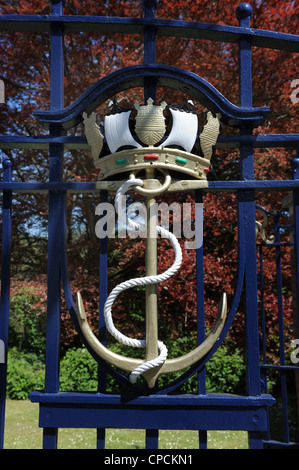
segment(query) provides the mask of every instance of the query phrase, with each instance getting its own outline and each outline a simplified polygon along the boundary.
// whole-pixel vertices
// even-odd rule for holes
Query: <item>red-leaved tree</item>
[[[44,132],[32,112],[49,107],[50,77],[49,34],[39,33],[2,33],[0,41],[0,54],[2,58],[0,77],[6,84],[6,104],[0,106],[0,134],[36,135]],[[218,194],[206,193],[204,197],[204,274],[206,303],[205,308],[207,329],[213,326],[221,294],[225,291],[232,299],[237,268],[237,205],[235,195],[230,193]],[[96,81],[117,69],[143,62],[143,37],[138,35],[67,33],[65,37],[65,106],[71,103]],[[238,45],[211,41],[157,37],[157,62],[187,69],[203,77],[234,103],[239,102],[238,59]],[[74,291],[81,290],[93,326],[97,328],[98,292],[98,261],[99,241],[95,235],[95,206],[100,201],[91,195],[68,194],[67,219],[70,278]],[[271,105],[271,115],[255,133],[295,133],[297,108],[290,98],[292,92],[291,83],[296,77],[296,65],[293,53],[253,47],[253,86],[254,106]],[[39,279],[46,271],[46,234],[48,211],[46,194],[14,195],[13,244],[13,273],[16,284],[23,285]],[[165,333],[175,338],[183,334],[188,334],[196,329],[195,250],[185,250],[182,268],[171,281],[162,283],[159,289],[159,320]],[[175,1],[160,0],[156,13],[157,17],[238,26],[235,11],[240,1],[179,0]],[[114,239],[109,242],[109,290],[120,281],[144,274],[144,240]],[[290,33],[296,33],[295,17],[298,13],[298,4],[290,0],[282,3],[278,0],[252,0],[253,15],[251,27]],[[46,181],[48,177],[48,155],[45,151],[28,149],[14,150],[4,149],[2,158],[9,157],[13,162],[13,178],[20,181]],[[144,13],[140,1],[123,1],[69,0],[64,3],[65,14],[124,16],[140,16]],[[144,294],[127,291],[117,300],[114,312],[116,324],[125,332],[140,337],[144,337]],[[255,151],[255,170],[257,179],[291,179],[292,150],[265,149]],[[64,178],[68,181],[95,181],[97,176],[89,152],[70,149],[65,153]],[[276,356],[275,343],[277,336],[277,303],[274,285],[275,259],[271,253],[264,262],[264,275],[267,280],[266,310],[270,349]],[[218,150],[212,160],[214,170],[209,177],[217,180],[239,178],[239,153],[235,150]],[[0,14],[50,14],[50,2],[45,0],[21,1],[16,5],[13,0],[1,0]],[[283,280],[287,325],[291,325],[290,252],[286,250]],[[285,194],[257,193],[257,203],[272,211],[280,211]],[[63,323],[62,340],[65,345],[79,344],[64,303],[62,317]],[[243,345],[244,322],[241,305],[231,329],[230,335],[235,344]],[[162,241],[159,247],[159,273],[170,265],[173,255],[168,242]],[[183,94],[159,89],[159,97],[170,103],[181,104],[187,97]],[[205,124],[206,109],[199,103],[195,103],[201,127]],[[192,194],[173,196],[180,202],[193,202]],[[130,91],[119,96],[132,104],[136,98]],[[108,111],[106,103],[97,110],[100,118]],[[230,134],[234,131],[223,125],[221,133]],[[83,134],[83,128],[79,126],[69,132]]]

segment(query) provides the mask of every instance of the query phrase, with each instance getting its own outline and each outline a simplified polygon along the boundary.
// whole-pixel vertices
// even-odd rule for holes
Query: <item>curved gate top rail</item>
[[[257,293],[255,190],[292,190],[294,195],[295,231],[295,258],[298,260],[299,234],[299,159],[293,159],[294,180],[284,181],[256,181],[254,177],[254,148],[283,147],[299,147],[298,134],[252,135],[253,128],[258,126],[271,111],[266,107],[253,108],[251,54],[252,47],[270,48],[284,51],[299,52],[299,36],[250,28],[251,6],[245,2],[236,9],[239,27],[155,18],[156,0],[143,0],[144,18],[125,18],[101,16],[63,15],[63,0],[51,0],[52,10],[51,15],[0,15],[0,31],[50,33],[51,51],[51,93],[49,111],[35,111],[39,120],[50,128],[48,136],[0,136],[0,148],[24,148],[49,149],[49,179],[48,183],[32,182],[12,182],[11,162],[4,162],[3,180],[0,184],[3,196],[2,273],[0,323],[7,355],[9,307],[12,191],[49,191],[48,284],[47,334],[45,390],[32,392],[29,399],[40,404],[40,425],[44,430],[44,448],[53,448],[57,446],[58,427],[93,427],[97,429],[97,447],[105,447],[105,428],[114,427],[146,428],[146,443],[148,448],[158,448],[158,429],[195,429],[199,431],[201,448],[207,446],[207,429],[235,429],[248,431],[251,448],[262,448],[263,434],[267,429],[267,410],[275,401],[271,395],[262,392],[260,368]],[[239,270],[234,301],[225,327],[218,340],[223,340],[236,312],[243,285],[245,291],[247,358],[247,396],[206,393],[204,365],[217,348],[217,343],[202,360],[195,364],[176,381],[163,389],[146,390],[142,395],[142,389],[132,387],[133,394],[108,395],[101,380],[98,393],[59,392],[59,348],[60,284],[62,278],[70,312],[76,322],[75,307],[68,281],[66,251],[65,212],[66,191],[101,191],[101,201],[107,201],[108,189],[117,189],[122,182],[103,181],[82,183],[64,182],[62,176],[64,148],[89,148],[85,137],[63,135],[65,131],[81,123],[83,112],[90,113],[115,93],[138,86],[144,86],[145,98],[149,98],[158,86],[165,86],[182,91],[200,102],[215,113],[221,113],[222,122],[240,129],[240,135],[219,136],[215,148],[239,148],[241,173],[240,181],[188,181],[186,188],[194,191],[195,201],[202,203],[202,192],[223,190],[237,193],[239,242]],[[144,34],[144,65],[136,65],[111,73],[93,85],[68,107],[64,109],[64,68],[63,35],[71,32]],[[183,37],[239,44],[240,103],[236,107],[204,79],[188,71],[156,63],[155,42],[158,36]],[[204,342],[203,249],[199,247],[196,254],[197,279],[198,342]],[[104,328],[102,313],[107,293],[107,240],[101,240],[100,259],[100,329]],[[191,396],[173,395],[175,388],[196,372],[199,376],[198,393]],[[0,447],[3,446],[5,399],[5,389],[0,388]],[[6,363],[0,369],[0,387],[6,381]],[[183,190],[177,183],[173,183],[168,191]],[[117,371],[111,371],[123,383],[127,383]],[[106,374],[103,364],[99,361],[101,374]],[[298,262],[296,266],[296,287],[298,288]]]
[[[148,79],[155,80],[157,87],[168,87],[182,91],[199,102],[215,114],[221,113],[221,121],[230,126],[251,128],[258,127],[267,116],[271,110],[267,107],[252,108],[246,107],[238,107],[233,104],[226,98],[214,87],[205,80],[193,73],[176,67],[156,64],[148,65],[137,65],[121,69],[106,76],[93,85],[74,102],[65,109],[53,111],[36,111],[35,114],[43,124],[61,124],[65,130],[77,125],[83,120],[82,115],[83,111],[90,113],[112,96],[122,91],[136,87],[143,87]]]

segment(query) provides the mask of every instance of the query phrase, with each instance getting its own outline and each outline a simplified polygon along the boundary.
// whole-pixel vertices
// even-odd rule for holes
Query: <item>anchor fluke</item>
[[[110,364],[113,364],[118,367],[124,370],[132,371],[144,362],[140,359],[139,359],[122,356],[113,352],[104,346],[98,339],[91,329],[88,322],[85,311],[82,298],[80,292],[77,292],[76,299],[76,314],[80,329],[83,336],[85,344],[89,346],[96,355]]]
[[[219,338],[223,329],[227,315],[227,296],[224,292],[218,309],[218,312],[214,328],[203,342],[198,347],[186,354],[176,358],[166,360],[159,370],[159,376],[162,372],[166,374],[176,372],[192,365],[204,357],[213,347]],[[77,310],[76,312],[78,321],[85,341],[98,356],[108,362],[120,368],[131,372],[144,364],[144,360],[129,357],[121,356],[112,352],[101,343],[100,342],[92,331],[88,323],[82,299],[80,292],[78,292],[76,300]]]
[[[76,299],[76,305],[77,311],[79,314],[81,321],[87,320],[83,302],[82,297],[80,293],[81,292],[77,292]]]

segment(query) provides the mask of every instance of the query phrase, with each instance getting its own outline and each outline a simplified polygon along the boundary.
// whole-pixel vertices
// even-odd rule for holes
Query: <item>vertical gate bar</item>
[[[43,431],[43,448],[46,449],[55,449],[57,448],[57,444],[58,438],[57,428],[44,428]]]
[[[52,23],[51,26],[51,79],[50,102],[50,110],[58,110],[64,107],[64,58],[63,45],[64,39],[63,26],[59,23]],[[63,15],[63,4],[64,0],[51,0],[52,16],[58,16]]]
[[[158,350],[157,343],[158,339],[157,320],[157,288],[156,284],[151,284],[146,286],[146,360],[154,359],[158,354]],[[157,275],[157,236],[156,232],[157,216],[152,209],[156,202],[155,198],[150,196],[145,198],[146,205],[147,219],[146,250],[146,275]],[[154,63],[156,59],[156,37],[155,28],[149,27],[144,28],[144,64]],[[149,97],[156,101],[156,80],[145,80],[144,85],[144,97],[145,103]],[[142,0],[145,18],[154,18],[157,5],[157,0]],[[153,169],[146,169],[146,179],[155,177]],[[149,330],[151,333],[149,336]]]
[[[248,389],[249,395],[257,396],[260,395],[260,375],[259,371],[260,367],[259,358],[259,339],[257,293],[256,264],[255,235],[255,231],[254,227],[255,217],[254,205],[252,203],[252,191],[245,191],[240,194],[239,198],[245,203],[246,210],[245,225],[246,262],[245,273],[245,294],[246,316],[246,328],[247,350],[247,367]]]
[[[285,365],[284,337],[283,309],[282,284],[282,279],[281,256],[281,248],[279,245],[280,241],[279,224],[279,214],[275,214],[275,240],[276,244],[275,251],[276,273],[277,300],[278,314],[279,330],[280,352],[280,365]]]
[[[107,297],[107,293],[108,289],[107,280],[108,276],[107,275],[108,264],[107,260],[108,246],[108,236],[100,239],[99,269],[99,334],[98,339],[102,344],[106,345],[106,325],[104,315],[104,307]],[[106,370],[104,366],[100,362],[98,369],[98,391],[102,393],[106,393]],[[108,191],[100,191],[100,202],[105,204],[108,200]]]
[[[261,321],[262,343],[262,348],[263,364],[266,364],[267,360],[266,353],[266,338],[265,319],[265,315],[264,294],[264,277],[263,268],[264,270],[263,263],[263,246],[261,243],[259,248],[260,266],[260,283],[261,301],[260,299],[261,307]],[[265,383],[265,388],[267,385],[265,381]]]
[[[144,30],[144,64],[154,64],[156,61],[156,31],[154,27],[150,26],[146,26]],[[155,12],[157,5],[157,0],[143,0],[144,14],[144,18],[155,18]]]
[[[243,107],[252,107],[252,75],[251,44],[251,40],[243,36],[240,40],[239,45],[239,59],[240,63],[239,76],[239,82],[240,104]],[[250,28],[250,20],[252,16],[253,12],[251,5],[247,3],[241,3],[236,10],[236,15],[239,22],[239,26],[243,28]]]
[[[293,209],[294,231],[294,274],[295,272],[294,281],[294,293],[295,297],[294,308],[294,323],[295,329],[294,334],[294,338],[299,338],[299,189],[295,189],[293,192]],[[293,172],[293,180],[299,180],[299,146],[297,149],[297,157],[292,160],[291,164]],[[297,419],[299,423],[299,370],[295,370],[295,377],[297,400]]]
[[[203,245],[202,242],[200,246],[196,246],[196,290],[197,298],[196,302],[197,308],[197,345],[201,344],[205,339],[205,333],[204,290],[204,282],[203,284],[204,276],[203,253]],[[198,375],[198,390],[199,394],[206,394],[205,372],[204,368]],[[202,207],[203,201],[203,195],[202,190],[195,190],[195,204]],[[196,233],[196,241],[198,244],[198,239],[202,240],[202,234]],[[196,228],[197,230],[199,222],[201,225],[201,230],[203,230],[203,220],[197,221]],[[202,217],[202,210],[195,213],[195,217]]]
[[[61,206],[64,202],[61,193],[49,191],[49,221],[48,244],[48,282],[47,349],[46,378],[45,376],[46,390],[50,392],[55,392],[59,390],[58,367],[60,299],[60,288],[59,249],[61,248],[58,239],[61,225],[60,214]],[[51,32],[51,100],[50,107],[52,110],[61,109],[63,105],[63,37],[61,25],[53,24]],[[62,181],[62,172],[63,146],[59,144],[49,144],[49,182],[55,182]],[[60,136],[62,132],[60,126],[51,125],[50,130],[50,136]],[[57,11],[58,3],[53,6],[53,12]]]
[[[156,61],[156,31],[155,27],[149,26],[144,27],[144,64],[154,64]],[[154,78],[148,79],[145,78],[144,83],[144,91],[145,95],[144,98],[146,103],[148,98],[152,98],[156,103],[156,85],[157,81]],[[144,9],[144,14],[145,18],[155,18],[155,11],[157,7],[157,0],[143,0],[142,2]]]
[[[245,235],[246,253],[245,276],[245,302],[246,334],[247,356],[247,390],[249,395],[259,396],[261,392],[260,387],[259,337],[257,290],[256,242],[255,223],[255,196],[254,191],[247,190],[239,194],[239,199],[245,204]],[[243,107],[252,108],[252,72],[251,39],[242,36],[239,43],[239,82],[240,104]],[[241,172],[243,180],[254,180],[254,150],[252,145],[241,145],[240,151],[241,161]],[[239,22],[239,26],[245,28],[250,28],[250,19],[253,13],[251,5],[242,2],[236,10],[236,15]],[[258,448],[262,448],[262,433],[255,433],[249,432],[249,445],[251,449]],[[242,129],[241,133],[251,134],[253,129]]]
[[[195,207],[199,206],[201,207],[201,211],[195,211],[195,217],[201,219],[195,224],[196,230],[195,236],[196,238],[196,292],[197,314],[197,345],[201,344],[205,339],[205,322],[204,299],[204,274],[202,233],[203,229],[203,214],[202,210],[203,198],[203,194],[202,190],[195,190],[194,197],[195,203]],[[204,367],[198,374],[198,394],[206,394],[206,371]],[[207,449],[207,430],[203,430],[199,432],[199,445],[200,449]],[[198,241],[201,241],[200,246],[198,245]],[[199,231],[199,224],[201,224]]]
[[[264,289],[263,256],[263,247],[262,242],[259,247],[260,265],[260,283],[261,301],[260,299],[261,307],[261,322],[262,344],[262,352],[263,362],[264,366],[267,362],[266,347],[266,338],[265,317],[264,294]],[[263,368],[261,371],[261,378],[264,388],[264,393],[267,393],[268,389],[267,382],[267,369]],[[267,407],[267,423],[266,440],[270,440],[269,412],[269,410]]]
[[[59,241],[61,234],[61,218],[64,202],[62,193],[50,192],[49,197],[48,245],[48,278],[47,301],[47,327],[46,350],[45,390],[50,393],[56,393],[59,389],[59,379],[58,375],[59,363],[59,341],[60,319],[60,293],[61,289],[60,282],[60,271],[59,264],[61,245]],[[60,167],[60,162],[63,151],[60,147],[50,145],[50,181],[58,181],[58,174]]]
[[[62,193],[49,191],[49,198],[48,252],[48,276],[47,299],[47,326],[46,349],[45,392],[55,393],[59,391],[59,355],[60,333],[60,298],[61,294],[60,263],[61,250],[63,249],[64,243],[60,243],[63,233],[61,229],[61,219],[65,214],[65,195]],[[51,77],[50,110],[57,110],[64,107],[64,68],[63,45],[63,27],[57,23],[52,23],[51,28]],[[49,182],[55,182],[62,181],[63,161],[63,145],[50,144],[49,149]],[[57,448],[57,436],[58,430],[45,428],[44,432],[43,445],[45,449]],[[63,14],[63,1],[52,1],[52,13],[54,17]],[[63,134],[60,126],[51,125],[50,130],[50,136],[59,136]]]
[[[105,449],[105,445],[106,429],[104,428],[97,428],[96,433],[97,431],[96,438],[97,444],[96,446],[98,450],[103,450]]]
[[[157,429],[146,429],[146,449],[158,449],[158,444],[159,430]]]
[[[246,336],[246,342],[247,350],[246,354],[247,364],[247,392],[249,396],[260,396],[260,386],[259,338],[258,310],[257,299],[257,282],[256,249],[255,245],[256,241],[255,228],[255,206],[252,191],[238,191],[238,198],[239,213],[244,219],[244,239],[239,242],[246,244],[245,253],[245,306]],[[262,441],[263,433],[254,431],[248,432],[249,444],[250,449],[261,449],[263,445]]]
[[[246,206],[245,229],[246,257],[245,278],[246,329],[248,353],[247,358],[248,393],[251,395],[260,395],[259,354],[259,340],[257,290],[256,244],[255,221],[255,195],[253,190],[247,190],[239,194]],[[251,45],[250,40],[244,38],[240,40],[239,52],[240,70],[239,76],[240,80],[240,105],[243,107],[252,107],[252,81],[251,58]],[[240,151],[241,161],[241,172],[243,180],[254,180],[254,148],[250,145],[241,145]],[[252,7],[248,4],[241,4],[237,9],[237,16],[239,20],[240,27],[250,28],[250,18],[252,14]],[[251,128],[243,131],[251,134]]]
[[[6,400],[7,368],[8,337],[9,331],[9,319],[10,297],[10,278],[11,256],[11,223],[12,225],[11,216],[12,194],[11,190],[4,190],[3,195],[2,226],[1,279],[0,317],[0,332],[1,348],[4,349],[2,358],[2,350],[0,356],[0,449],[3,449],[4,443],[5,416]],[[12,182],[12,164],[10,160],[4,160],[3,165],[3,182]]]
[[[148,284],[145,289],[146,319],[146,351],[145,360],[148,361],[157,357],[159,353],[158,348],[158,308],[157,303],[158,297],[157,284]],[[156,200],[154,196],[145,196],[147,220],[146,226],[147,228],[146,239],[146,276],[157,275],[157,221]],[[145,444],[147,449],[158,449],[158,429],[146,429],[146,440]],[[154,386],[157,378],[157,373],[155,368],[147,371],[144,376],[150,385]],[[155,185],[154,174],[154,170],[147,168],[146,173],[145,187],[148,189],[152,186],[151,181]]]
[[[107,297],[107,288],[108,290],[107,281],[108,266],[107,262],[108,242],[108,237],[100,239],[99,271],[99,340],[102,344],[106,345],[106,327],[104,315],[104,307]],[[103,364],[99,362],[98,367],[98,390],[101,394],[106,392],[106,385],[107,375],[106,370]],[[105,449],[105,428],[97,428],[97,449]],[[105,204],[108,200],[108,191],[100,191],[100,202]]]
[[[158,356],[158,349],[157,345],[158,337],[158,329],[157,318],[158,314],[157,303],[157,285],[148,285],[146,288],[146,331],[152,331],[151,337],[146,336],[146,361]],[[146,267],[147,275],[157,275],[157,237],[151,239],[154,226],[157,224],[157,215],[149,217],[150,208],[155,204],[155,198],[146,197],[147,223],[146,254]],[[154,27],[148,26],[144,28],[144,64],[152,64],[156,62],[156,31]],[[156,79],[144,79],[144,98],[145,104],[150,97],[156,103]],[[146,429],[146,438],[145,443],[146,449],[158,449],[158,440],[159,430],[155,429]],[[155,10],[157,7],[157,0],[142,0],[145,18],[155,18]],[[154,178],[154,172],[147,171],[146,178]]]
[[[146,361],[153,359],[158,356],[158,313],[157,302],[158,298],[157,293],[157,284],[150,284],[146,286]],[[146,246],[146,276],[157,275],[157,232],[156,228],[157,224],[157,211],[152,209],[155,207],[156,201],[155,197],[150,196],[146,196],[145,200],[146,204],[147,221]],[[146,438],[145,443],[146,449],[158,449],[158,445],[159,429],[146,429]],[[153,386],[156,379],[156,373],[154,368],[146,373],[148,378],[152,378]],[[149,179],[154,177],[154,170],[150,169],[146,169],[146,175],[147,179],[145,183],[149,184]]]
[[[284,329],[283,312],[282,281],[281,254],[281,248],[279,245],[280,241],[279,222],[279,214],[275,214],[275,241],[277,244],[275,248],[276,274],[277,298],[278,313],[279,333],[280,364],[280,365],[285,366],[285,350]],[[283,417],[282,415],[283,423],[283,436],[284,442],[288,443],[289,441],[288,409],[287,398],[287,388],[286,375],[285,371],[281,370],[280,373],[281,387],[282,407]]]

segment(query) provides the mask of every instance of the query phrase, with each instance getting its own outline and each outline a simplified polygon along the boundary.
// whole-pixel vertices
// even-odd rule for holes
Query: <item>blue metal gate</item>
[[[43,391],[33,391],[30,395],[31,401],[40,403],[40,425],[43,429],[44,448],[57,448],[58,428],[97,428],[97,448],[105,448],[105,428],[118,428],[146,429],[146,448],[152,449],[158,448],[159,429],[188,429],[199,430],[199,448],[207,448],[207,430],[243,430],[248,432],[250,449],[272,444],[291,445],[288,427],[286,375],[296,367],[286,365],[282,347],[281,363],[275,366],[281,373],[284,436],[281,441],[270,436],[269,411],[276,401],[267,391],[267,370],[273,366],[266,364],[265,342],[261,343],[264,362],[260,364],[259,332],[266,330],[259,325],[259,313],[263,314],[263,297],[258,298],[258,288],[262,293],[263,269],[257,276],[256,213],[255,194],[260,191],[287,191],[293,194],[293,240],[288,242],[294,249],[295,269],[295,291],[299,293],[298,276],[299,158],[292,161],[294,179],[274,181],[254,180],[254,148],[285,147],[298,149],[298,135],[275,134],[253,135],[253,129],[259,126],[270,112],[269,108],[252,106],[252,47],[263,47],[298,52],[298,37],[289,34],[250,29],[252,10],[249,4],[242,4],[237,8],[238,27],[158,19],[155,15],[157,1],[143,1],[144,18],[124,18],[63,15],[63,1],[52,0],[52,13],[48,16],[3,15],[0,22],[2,31],[50,31],[51,49],[51,95],[49,111],[36,111],[39,121],[49,127],[49,135],[40,137],[14,136],[0,136],[0,147],[49,145],[49,179],[48,183],[32,182],[13,182],[11,161],[5,160],[3,164],[3,179],[0,185],[3,195],[2,271],[0,324],[1,338],[5,347],[5,361],[0,366],[0,386],[1,446],[3,446],[10,290],[10,274],[12,194],[18,191],[49,191],[48,258],[48,297],[45,386]],[[218,137],[216,148],[239,148],[241,176],[238,181],[193,181],[191,186],[197,203],[201,203],[204,192],[229,191],[237,195],[238,217],[239,265],[234,296],[224,325],[215,344],[178,379],[166,386],[142,389],[97,357],[100,374],[110,373],[128,389],[124,394],[107,394],[102,385],[97,393],[61,392],[59,385],[59,335],[61,282],[69,312],[80,335],[82,331],[68,279],[65,203],[67,192],[100,192],[101,203],[107,201],[109,186],[106,181],[90,182],[65,182],[62,177],[64,144],[82,145],[87,143],[85,137],[67,136],[63,132],[74,127],[83,120],[82,113],[91,113],[103,102],[120,92],[137,86],[144,88],[145,102],[150,98],[155,98],[156,87],[169,87],[175,90],[182,90],[191,98],[203,103],[213,114],[221,113],[221,121],[240,130],[240,135]],[[63,33],[69,31],[107,31],[107,27],[115,32],[131,34],[138,32],[144,34],[144,63],[119,70],[98,81],[71,105],[64,109],[64,76]],[[197,38],[239,44],[240,107],[233,105],[206,81],[189,71],[156,63],[155,52],[156,35]],[[247,391],[246,395],[216,394],[207,393],[204,378],[205,365],[225,338],[234,319],[243,292],[245,291]],[[259,245],[260,264],[263,260],[263,249],[275,249],[277,262],[277,291],[279,307],[280,338],[283,345],[283,311],[279,281],[282,245],[279,238],[279,217],[276,213],[275,241],[271,245],[266,241]],[[100,329],[105,326],[103,311],[107,293],[107,253],[108,237],[101,240],[100,261]],[[198,247],[196,255],[198,275],[197,292],[199,343],[203,341],[203,296],[202,247]],[[176,388],[197,372],[199,379],[198,392],[193,395],[175,394]],[[157,155],[150,154],[147,160],[153,160]],[[95,351],[87,346],[93,356]],[[185,164],[182,158],[178,163]]]

